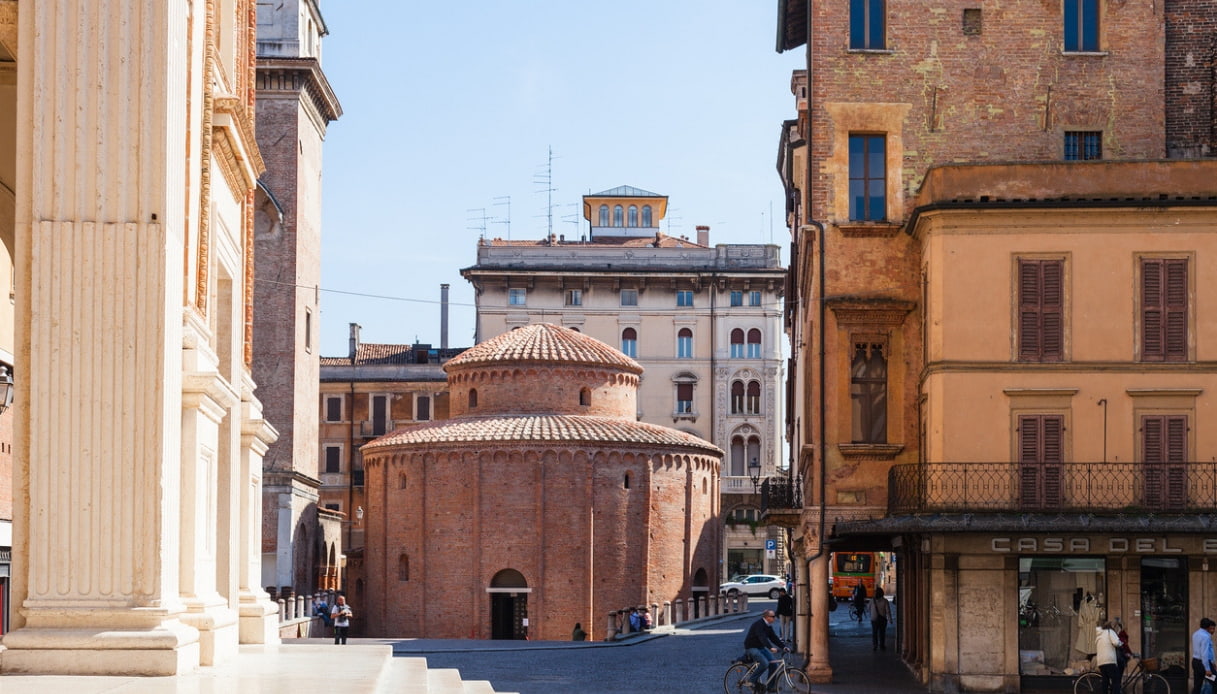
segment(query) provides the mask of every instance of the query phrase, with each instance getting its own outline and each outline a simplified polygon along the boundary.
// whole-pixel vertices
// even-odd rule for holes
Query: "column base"
[[[236,611],[229,609],[226,603],[210,604],[192,604],[187,600],[188,611],[178,616],[183,623],[199,631],[200,665],[208,666],[234,659],[238,653],[239,643],[238,615]]]
[[[4,635],[6,649],[0,655],[0,673],[8,675],[172,676],[196,671],[200,665],[199,631],[175,619],[171,619],[147,629],[119,628],[107,631],[100,628],[27,626]]]
[[[827,684],[832,682],[833,672],[831,666],[808,663],[807,667],[805,671],[810,682],[817,684]]]
[[[241,644],[259,644],[274,645],[282,642],[279,632],[278,606],[264,593],[260,597],[250,593],[242,593],[240,597],[239,616],[239,636]]]

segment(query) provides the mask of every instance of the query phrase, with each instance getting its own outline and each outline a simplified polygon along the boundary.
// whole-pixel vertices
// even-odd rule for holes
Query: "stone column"
[[[252,384],[247,384],[242,400],[244,426],[241,439],[241,478],[248,481],[243,495],[241,511],[243,534],[241,545],[243,552],[239,583],[239,617],[240,643],[259,644],[281,644],[278,627],[277,608],[261,585],[262,500],[261,485],[264,455],[270,443],[277,438],[277,431],[263,420],[258,402],[252,395]],[[326,602],[331,606],[335,602],[332,594]]]
[[[832,681],[832,670],[829,657],[829,640],[828,613],[826,609],[817,610],[816,605],[825,606],[829,598],[828,585],[830,554],[826,552],[818,558],[812,561],[809,568],[811,619],[811,637],[807,646],[809,650],[806,671],[812,682],[827,683]]]

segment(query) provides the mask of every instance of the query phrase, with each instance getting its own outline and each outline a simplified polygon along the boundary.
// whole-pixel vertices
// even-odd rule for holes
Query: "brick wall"
[[[1166,24],[1165,75],[1167,148],[1171,157],[1184,158],[1214,156],[1215,118],[1217,99],[1214,83],[1217,78],[1217,5],[1210,0],[1165,0],[1164,7]]]

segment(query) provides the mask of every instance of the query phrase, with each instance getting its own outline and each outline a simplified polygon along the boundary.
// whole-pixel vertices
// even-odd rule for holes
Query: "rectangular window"
[[[747,344],[747,358],[753,359],[757,359],[761,358],[761,344],[757,343],[751,342]]]
[[[428,396],[418,396],[416,403],[416,421],[429,421],[431,418],[431,398]]]
[[[1062,502],[1062,476],[1064,419],[1059,415],[1020,415],[1018,419],[1020,490],[1021,507],[1025,510],[1034,509],[1058,509]]]
[[[341,446],[325,446],[325,473],[337,473],[341,472]]]
[[[743,291],[730,291],[730,305],[734,307],[743,306]]]
[[[849,187],[850,221],[882,221],[886,219],[886,143],[884,135],[849,135]]]
[[[633,358],[637,358],[637,342],[636,338],[630,337],[622,337],[622,352],[627,356]]]
[[[676,292],[677,306],[680,307],[693,307],[693,292],[690,290],[680,290]]]
[[[1077,160],[1098,160],[1102,158],[1102,131],[1071,131],[1064,134],[1064,159],[1072,161]]]
[[[307,308],[305,310],[304,341],[304,347],[307,353],[312,351],[312,312]]]
[[[389,428],[388,415],[388,397],[384,395],[376,395],[371,398],[371,430],[372,435],[379,436],[387,433]]]
[[[1063,24],[1064,38],[1064,50],[1068,52],[1099,52],[1099,5],[1098,0],[1064,0]]]
[[[744,358],[745,346],[743,343],[731,343],[730,348],[730,358]]]
[[[886,48],[885,39],[885,0],[850,0],[850,48],[856,50],[882,50]]]
[[[1100,623],[1100,615],[1115,616],[1116,598],[1108,598],[1106,607],[1101,603],[1104,595],[1120,595],[1123,591],[1114,587],[1109,591],[1106,586],[1105,557],[1068,555],[1034,555],[1018,557],[1018,650],[1029,657],[1020,657],[1019,672],[1023,675],[1043,675],[1047,673],[1061,673],[1075,664],[1077,657],[1074,646],[1080,643],[1084,646],[1095,640],[1094,624]],[[1146,647],[1144,653],[1158,653]],[[1133,568],[1129,573],[1138,574]]]
[[[1187,451],[1188,419],[1187,415],[1150,415],[1141,417],[1143,479],[1144,483],[1144,504],[1147,509],[1158,510],[1183,510],[1187,500]]]
[[[622,289],[620,292],[620,306],[638,306],[638,293],[636,289]]]
[[[1063,360],[1063,260],[1056,259],[1042,260],[1018,259],[1018,321],[1019,361],[1041,362],[1058,361]]]
[[[330,422],[337,422],[342,421],[342,398],[338,396],[327,396],[325,399],[325,421]]]
[[[681,383],[677,385],[677,393],[676,412],[682,414],[691,414],[693,411],[693,391],[694,385],[691,383]]]
[[[693,339],[691,335],[680,335],[678,338],[678,343],[677,358],[693,358]]]
[[[510,288],[508,291],[508,304],[514,306],[522,306],[526,305],[526,289],[520,288]]]
[[[750,306],[757,307],[762,306],[762,293],[759,291],[751,291],[750,294]]]
[[[1186,361],[1188,357],[1188,259],[1143,258],[1141,262],[1141,305],[1142,361]]]
[[[577,289],[566,290],[565,301],[565,306],[582,306],[582,291]]]

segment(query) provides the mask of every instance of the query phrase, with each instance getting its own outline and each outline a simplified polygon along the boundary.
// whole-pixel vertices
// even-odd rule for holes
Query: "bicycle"
[[[1122,693],[1130,694],[1170,694],[1170,686],[1166,679],[1156,672],[1157,668],[1157,658],[1147,658],[1141,660],[1137,660],[1136,665],[1127,669],[1121,682]],[[1079,676],[1075,681],[1073,690],[1075,694],[1099,694],[1102,690],[1102,675],[1095,671],[1089,671]]]
[[[771,691],[775,691],[781,694],[809,694],[811,690],[810,681],[804,671],[789,664],[786,658],[791,654],[787,648],[783,653],[783,657],[775,660],[776,668],[769,678],[762,678],[762,683]],[[728,694],[747,694],[754,691],[749,679],[755,670],[761,664],[746,654],[732,663],[724,675],[724,691]]]
[[[866,606],[851,602],[850,604],[849,611],[850,618],[859,622],[862,623],[865,612],[865,607]]]

